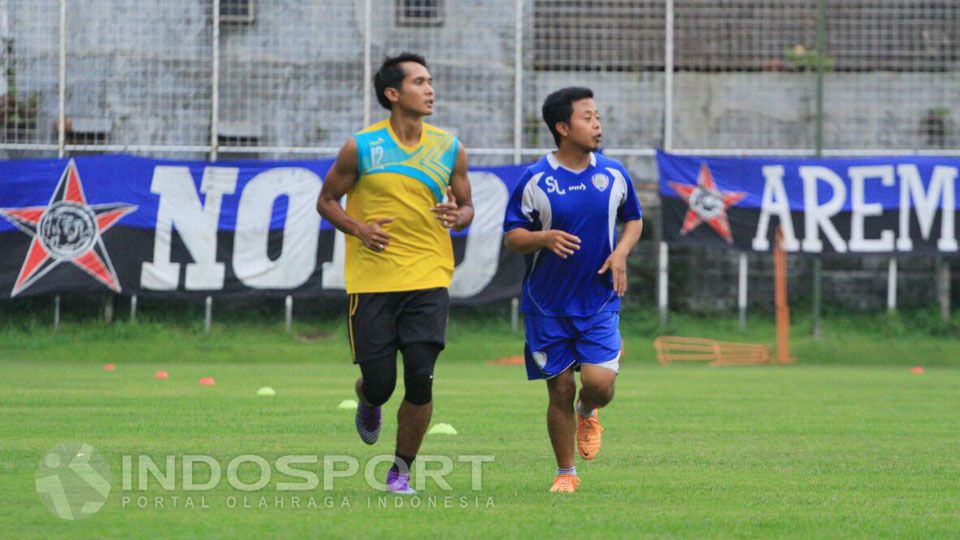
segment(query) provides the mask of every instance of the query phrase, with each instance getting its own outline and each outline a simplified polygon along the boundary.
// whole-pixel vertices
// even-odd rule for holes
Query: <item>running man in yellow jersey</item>
[[[349,298],[349,336],[354,360],[362,372],[355,386],[359,404],[355,424],[361,439],[368,444],[376,443],[380,430],[381,406],[389,399],[396,385],[398,349],[403,355],[405,396],[399,409],[395,464],[388,474],[386,486],[393,493],[412,494],[409,472],[432,416],[432,384],[434,364],[444,344],[454,260],[449,229],[461,230],[469,225],[474,215],[467,172],[467,155],[457,138],[422,121],[434,112],[433,80],[423,57],[408,52],[385,60],[373,78],[377,101],[390,112],[389,118],[359,131],[345,143],[326,178],[316,206],[319,213],[346,235],[346,287]],[[346,194],[346,210],[338,201]]]

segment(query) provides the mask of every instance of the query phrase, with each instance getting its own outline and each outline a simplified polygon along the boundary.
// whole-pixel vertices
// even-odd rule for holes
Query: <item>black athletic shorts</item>
[[[354,364],[394,354],[409,343],[425,342],[438,344],[442,349],[445,344],[445,332],[449,309],[449,295],[447,287],[411,291],[378,293],[357,293],[349,295],[349,306],[348,329]]]

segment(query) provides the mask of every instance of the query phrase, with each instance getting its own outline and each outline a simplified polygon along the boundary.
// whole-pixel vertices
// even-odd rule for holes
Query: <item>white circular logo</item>
[[[542,351],[536,351],[532,353],[532,357],[536,364],[542,369],[544,368],[547,362],[547,354]]]
[[[77,520],[90,517],[102,508],[108,498],[111,488],[111,479],[109,466],[103,456],[87,443],[63,443],[49,450],[38,465],[35,473],[36,489],[43,505],[52,513],[63,519],[70,520]]]
[[[725,208],[722,197],[718,191],[705,188],[701,186],[697,186],[691,194],[689,198],[690,206],[699,217],[705,220],[711,219],[721,214]]]
[[[71,259],[87,251],[94,243],[97,232],[96,215],[89,207],[68,201],[60,201],[52,204],[46,211],[41,219],[38,229],[38,235],[44,247],[54,256],[61,259]]]

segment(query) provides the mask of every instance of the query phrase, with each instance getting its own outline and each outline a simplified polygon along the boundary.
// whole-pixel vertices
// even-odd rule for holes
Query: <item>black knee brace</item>
[[[440,345],[432,343],[421,342],[406,345],[403,349],[405,400],[414,405],[426,405],[432,401],[432,389],[434,365],[441,349]]]
[[[394,354],[378,358],[366,360],[359,363],[363,379],[362,392],[367,401],[374,406],[380,406],[388,401],[395,388],[397,376],[397,363]]]

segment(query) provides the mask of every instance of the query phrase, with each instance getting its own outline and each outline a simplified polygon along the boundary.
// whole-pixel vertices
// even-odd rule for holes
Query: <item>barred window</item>
[[[534,69],[562,71],[634,71],[662,69],[664,61],[665,9],[663,0],[596,0],[592,1],[572,0],[533,0]]]
[[[442,0],[398,0],[397,5],[397,26],[412,27],[439,26],[443,24],[443,11]]]
[[[254,0],[220,0],[220,18],[221,22],[232,23],[253,23],[255,11],[254,6]]]

